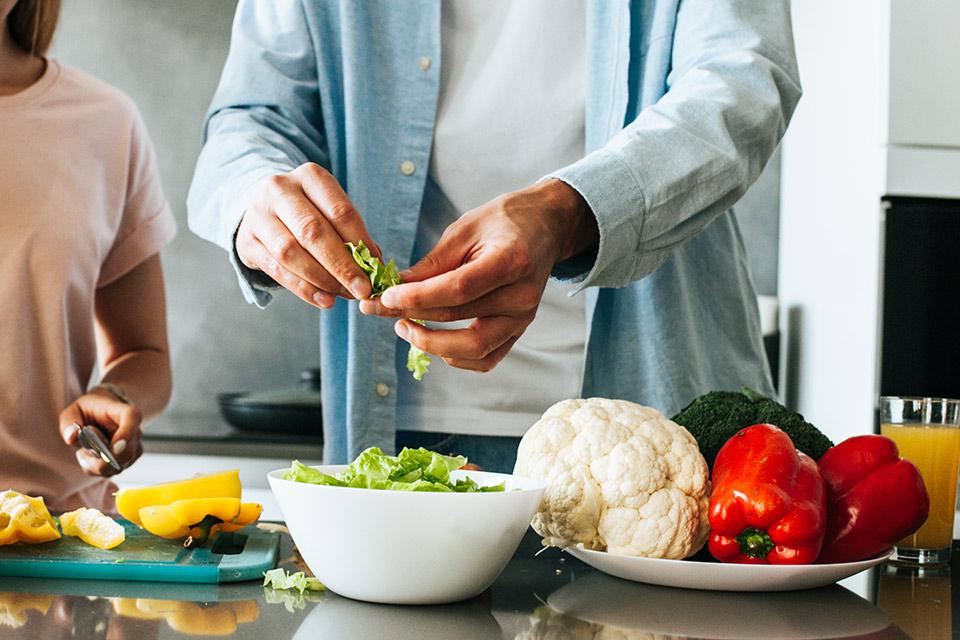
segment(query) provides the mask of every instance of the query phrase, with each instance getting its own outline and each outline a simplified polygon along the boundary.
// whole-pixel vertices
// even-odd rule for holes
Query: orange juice
[[[938,425],[924,425],[916,423],[894,424],[882,423],[881,434],[895,440],[901,456],[913,462],[919,469],[930,497],[930,510],[928,519],[918,531],[898,542],[897,547],[917,549],[942,549],[951,547],[957,487],[958,469],[960,465],[960,428]]]

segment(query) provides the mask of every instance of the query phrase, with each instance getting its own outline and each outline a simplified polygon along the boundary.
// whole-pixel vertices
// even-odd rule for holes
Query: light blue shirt
[[[596,217],[601,239],[596,253],[557,266],[553,275],[578,282],[579,295],[587,295],[587,340],[582,395],[629,399],[673,414],[702,392],[748,386],[772,394],[752,283],[732,206],[757,177],[782,136],[800,94],[787,0],[589,0],[586,19],[588,61],[585,158],[551,173],[581,192]],[[429,161],[439,84],[440,52],[440,1],[240,0],[229,55],[204,129],[205,140],[188,200],[190,229],[229,251],[247,300],[262,306],[269,303],[271,284],[237,263],[232,239],[254,187],[263,179],[312,160],[328,168],[347,191],[385,255],[396,257],[401,269],[411,263]],[[342,463],[370,445],[392,450],[396,423],[396,386],[403,369],[391,320],[360,315],[356,303],[341,301],[320,315],[325,459]]]

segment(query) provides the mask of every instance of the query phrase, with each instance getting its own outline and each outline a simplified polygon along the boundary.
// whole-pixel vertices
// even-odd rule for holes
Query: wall
[[[224,251],[194,236],[186,226],[185,201],[200,143],[201,124],[225,59],[235,1],[224,0],[66,0],[52,55],[64,62],[86,70],[127,92],[138,103],[158,152],[163,183],[180,227],[176,240],[162,253],[167,286],[169,327],[175,379],[174,397],[167,413],[157,421],[198,421],[197,429],[216,416],[216,392],[296,385],[300,369],[319,366],[316,312],[286,296],[263,312],[244,303]]]
[[[215,393],[294,385],[301,369],[318,365],[316,312],[285,295],[263,312],[244,304],[223,251],[193,236],[186,227],[185,200],[200,142],[200,130],[204,114],[217,83],[229,42],[230,27],[235,1],[229,0],[66,0],[53,54],[58,59],[86,70],[127,92],[138,104],[157,148],[164,186],[180,226],[180,234],[163,255],[167,283],[169,324],[176,387],[170,409],[158,422],[194,421],[198,429],[216,418]],[[737,207],[759,293],[776,293],[779,163],[775,161]]]

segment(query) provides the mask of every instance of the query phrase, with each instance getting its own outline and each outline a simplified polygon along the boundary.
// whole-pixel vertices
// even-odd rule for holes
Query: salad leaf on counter
[[[371,297],[377,297],[390,287],[402,283],[393,259],[386,265],[378,258],[372,255],[369,249],[361,240],[355,244],[350,242],[346,243],[355,261],[364,271],[369,276],[372,289]],[[407,368],[412,374],[415,380],[420,381],[427,372],[431,361],[427,354],[417,347],[411,344],[408,351]]]
[[[364,451],[341,473],[336,476],[329,475],[294,460],[290,469],[284,473],[284,480],[331,486],[401,491],[466,492],[500,492],[505,490],[505,483],[491,486],[480,486],[470,477],[451,482],[450,473],[466,464],[468,460],[462,456],[447,456],[422,448],[414,449],[404,448],[396,457],[385,454],[378,447],[371,447]]]
[[[282,568],[277,568],[264,572],[263,586],[269,586],[275,589],[296,589],[302,594],[306,591],[322,591],[326,588],[321,581],[314,577],[308,577],[302,570],[294,573],[289,573]]]

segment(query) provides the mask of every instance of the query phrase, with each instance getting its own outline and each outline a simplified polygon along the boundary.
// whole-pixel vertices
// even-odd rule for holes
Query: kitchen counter
[[[0,578],[0,638],[107,640],[203,637],[212,635],[269,640],[324,638],[459,639],[665,638],[804,638],[935,639],[960,638],[960,596],[960,562],[942,572],[916,576],[890,565],[873,570],[862,597],[838,585],[811,591],[763,594],[740,594],[692,591],[642,585],[606,576],[553,548],[534,557],[540,543],[530,530],[512,561],[490,590],[469,601],[445,606],[409,607],[376,605],[347,599],[328,592],[301,598],[294,593],[272,591],[255,582],[218,585]],[[280,565],[295,571],[297,559],[289,537],[284,535]]]
[[[145,451],[149,453],[229,456],[233,457],[322,459],[322,434],[295,435],[244,431],[236,429],[221,420],[204,417],[193,419],[163,419],[146,426],[143,438]]]

